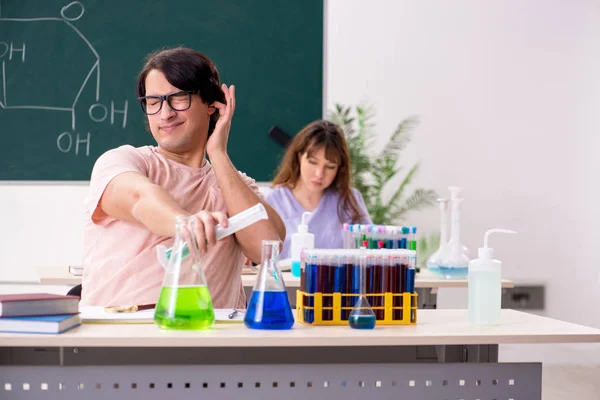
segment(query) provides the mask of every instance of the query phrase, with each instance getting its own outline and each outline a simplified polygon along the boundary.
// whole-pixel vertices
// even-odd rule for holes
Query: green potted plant
[[[413,116],[406,118],[400,122],[382,150],[376,154],[372,149],[372,142],[374,134],[375,125],[373,121],[375,114],[371,106],[359,106],[354,107],[336,104],[334,109],[329,111],[329,119],[341,127],[346,137],[352,164],[351,173],[354,187],[361,192],[370,215],[374,224],[400,224],[407,222],[406,217],[409,212],[421,210],[435,205],[438,196],[434,190],[417,187],[411,190],[413,181],[419,170],[419,162],[415,163],[406,173],[391,195],[385,196],[386,190],[392,183],[391,182],[404,168],[398,165],[401,153],[411,141],[413,132],[418,122],[418,118]],[[419,264],[423,264],[429,255],[436,250],[439,244],[439,234],[433,234],[428,237],[423,236],[419,239],[418,252]]]

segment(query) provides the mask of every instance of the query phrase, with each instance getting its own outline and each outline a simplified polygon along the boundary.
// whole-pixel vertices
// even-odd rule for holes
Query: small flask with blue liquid
[[[367,260],[368,256],[365,254],[361,254],[359,258],[360,276],[360,295],[351,312],[348,321],[350,327],[354,329],[374,329],[376,322],[376,317],[366,296],[366,276]]]
[[[245,317],[244,322],[247,327],[251,329],[274,330],[284,330],[292,328],[294,323],[294,319],[289,300],[279,267],[278,266],[280,241],[262,241],[262,260],[255,285]]]

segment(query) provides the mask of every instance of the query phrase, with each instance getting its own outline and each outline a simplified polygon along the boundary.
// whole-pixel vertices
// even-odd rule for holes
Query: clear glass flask
[[[460,238],[460,208],[461,204],[464,199],[458,197],[461,189],[457,187],[450,187],[451,193],[452,222],[451,231],[451,238],[444,250],[440,256],[439,269],[439,273],[447,279],[465,279],[467,276],[469,259],[466,247],[462,245]]]
[[[438,198],[437,201],[439,205],[440,209],[440,241],[438,250],[431,254],[426,263],[427,268],[431,270],[433,273],[440,274],[439,267],[442,261],[442,257],[445,253],[448,245],[448,212],[449,200],[444,198]]]
[[[278,266],[280,242],[262,240],[262,259],[255,286],[253,290],[248,308],[246,312],[244,322],[249,329],[280,330],[290,329],[294,323],[294,319],[285,286]]]
[[[366,280],[367,256],[363,254],[360,257],[359,265],[360,269],[360,295],[353,308],[348,319],[350,327],[354,329],[373,329],[376,324],[376,318],[365,294],[366,292]]]
[[[176,234],[173,249],[168,257],[166,269],[160,294],[156,307],[154,318],[157,325],[163,329],[197,330],[210,328],[215,320],[213,305],[202,266],[201,259],[195,235],[195,226],[197,219],[194,215],[190,217],[177,217],[176,222]]]

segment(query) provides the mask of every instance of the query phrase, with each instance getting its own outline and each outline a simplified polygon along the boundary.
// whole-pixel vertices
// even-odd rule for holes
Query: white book
[[[154,324],[154,315],[155,309],[142,310],[135,312],[126,312],[120,313],[106,312],[104,307],[100,306],[80,306],[81,317],[84,323],[108,324],[112,323],[119,324]],[[233,309],[215,309],[215,323],[242,322],[244,318],[244,310],[235,314]],[[228,317],[233,314],[233,318]]]
[[[82,276],[83,274],[84,268],[81,266],[70,265],[69,268],[69,272],[71,275],[78,276]]]

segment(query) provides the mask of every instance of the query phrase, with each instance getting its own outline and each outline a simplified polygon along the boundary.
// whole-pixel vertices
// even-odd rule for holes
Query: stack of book
[[[0,332],[39,333],[57,334],[78,326],[82,323],[79,314],[79,297],[73,296],[39,293],[33,294],[8,294],[0,295]]]

